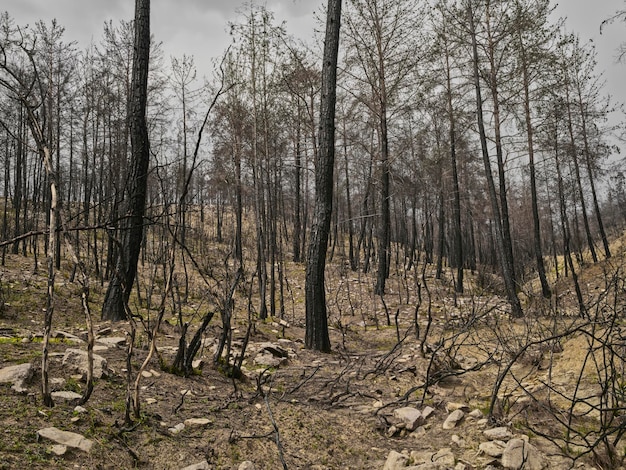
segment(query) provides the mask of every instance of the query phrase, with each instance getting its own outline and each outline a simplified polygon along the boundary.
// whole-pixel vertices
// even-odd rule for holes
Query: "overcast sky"
[[[227,29],[228,22],[238,19],[238,12],[248,0],[152,0],[151,29],[156,39],[162,42],[167,56],[193,55],[200,75],[210,75],[209,58],[220,56],[230,41]],[[66,41],[77,41],[80,47],[86,47],[92,39],[97,42],[101,37],[103,23],[107,20],[132,20],[134,4],[132,0],[3,0],[0,8],[6,10],[18,25],[32,24],[38,20],[50,20],[54,18],[66,29]],[[567,18],[568,29],[579,33],[583,41],[594,40],[599,54],[599,68],[605,72],[607,84],[606,90],[619,101],[626,101],[626,64],[615,64],[616,49],[619,43],[626,41],[626,23],[617,23],[607,26],[601,36],[600,23],[621,8],[626,8],[626,0],[561,0],[555,14]],[[321,0],[265,0],[266,7],[275,13],[277,22],[285,20],[288,32],[303,40],[311,39],[316,26],[315,12],[320,10]]]

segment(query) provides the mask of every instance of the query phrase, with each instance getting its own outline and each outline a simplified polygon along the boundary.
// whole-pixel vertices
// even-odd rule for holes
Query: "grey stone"
[[[482,432],[484,435],[491,440],[508,440],[514,436],[507,427],[495,427],[497,428],[488,429]]]
[[[55,427],[43,428],[37,432],[38,436],[48,439],[58,444],[73,448],[79,449],[85,452],[89,453],[93,445],[93,441],[90,440],[79,434],[61,430]]]
[[[256,470],[256,467],[254,463],[250,461],[244,461],[238,466],[238,470]]]
[[[421,412],[422,417],[426,420],[427,419],[434,413],[435,409],[429,406],[426,406]]]
[[[65,352],[62,363],[64,367],[72,369],[86,377],[87,372],[88,358],[87,352],[82,350],[72,348],[68,348]],[[93,377],[98,379],[108,375],[109,371],[106,359],[96,354],[93,354]]]
[[[71,402],[75,400],[78,400],[82,398],[82,395],[79,394],[71,391],[56,391],[51,393],[52,398],[58,400],[62,400],[67,402]]]
[[[81,338],[73,334],[63,331],[57,330],[51,335],[53,338],[62,339],[66,341],[66,342],[79,343],[77,344],[84,343],[84,342]]]
[[[265,350],[255,356],[254,360],[254,364],[267,366],[274,367],[278,367],[286,363],[287,359],[284,357],[277,357],[270,352]]]
[[[502,466],[507,469],[516,470],[543,470],[547,465],[545,457],[531,444],[518,437],[509,441],[502,455]]]
[[[108,347],[121,347],[125,345],[126,343],[126,338],[124,337],[102,337],[96,339],[96,342],[104,345]]]
[[[180,423],[172,427],[167,430],[174,435],[180,433],[185,428],[185,424],[184,423]]]
[[[405,455],[392,450],[388,455],[387,459],[384,465],[383,470],[397,470],[404,469],[408,461],[408,456]]]
[[[211,468],[210,464],[206,460],[199,463],[190,465],[181,469],[182,470],[210,470]]]
[[[502,441],[496,441],[492,441],[484,442],[479,445],[479,450],[485,453],[486,455],[497,458],[502,456],[503,452],[506,447],[506,443]]]
[[[450,448],[443,448],[436,453],[432,458],[433,463],[437,464],[442,467],[446,468],[453,467],[456,461],[455,457]]]
[[[209,419],[205,418],[191,418],[186,420],[185,419],[184,423],[186,427],[202,427],[206,426],[212,422]]]
[[[414,431],[421,422],[422,420],[422,415],[420,411],[412,407],[405,407],[396,409],[393,413],[393,416],[405,424],[405,428],[409,431]]]
[[[411,451],[410,458],[414,465],[417,465],[425,463],[432,463],[435,453],[431,451]]]
[[[0,370],[0,383],[11,383],[13,384],[11,388],[18,393],[23,393],[27,391],[26,384],[32,377],[34,371],[32,365],[29,363],[25,363],[6,367]]]
[[[443,429],[449,430],[455,428],[458,424],[464,417],[464,413],[461,409],[457,409],[450,413],[446,419],[443,424]]]
[[[56,444],[51,446],[50,445],[49,451],[50,449],[50,452],[58,456],[62,456],[66,453],[68,449],[66,445]]]

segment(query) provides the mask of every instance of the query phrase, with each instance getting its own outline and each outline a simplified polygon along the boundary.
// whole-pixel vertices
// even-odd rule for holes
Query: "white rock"
[[[63,456],[67,451],[67,445],[56,444],[51,446],[50,445],[49,451],[50,449],[50,452],[58,456]]]
[[[408,456],[405,455],[392,450],[388,455],[387,459],[384,465],[383,470],[400,470],[405,468],[408,461]]]
[[[430,407],[431,406],[426,406],[421,412],[421,414],[424,419],[428,419],[435,411],[434,408]]]
[[[83,396],[79,394],[71,391],[56,391],[51,393],[51,395],[53,399],[62,400],[68,402],[69,402],[83,398],[81,397]]]
[[[57,330],[57,331],[53,332],[51,336],[54,338],[62,339],[68,342],[79,343],[83,343],[84,341],[82,339],[75,335],[67,332]]]
[[[531,444],[526,442],[522,439],[515,438],[509,441],[502,455],[502,464],[504,468],[514,470],[542,470],[548,466],[545,457]]]
[[[422,419],[422,415],[420,411],[412,407],[405,407],[394,410],[393,415],[395,418],[401,421],[405,424],[405,428],[409,431],[415,430],[420,423]]]
[[[74,408],[74,412],[81,414],[86,413],[87,411],[87,409],[79,405]]]
[[[107,347],[120,347],[124,346],[126,342],[126,338],[124,337],[102,337],[96,339],[96,342],[106,346]]]
[[[432,458],[433,463],[445,468],[449,468],[454,466],[456,461],[455,457],[450,448],[443,448],[436,453]]]
[[[76,433],[59,430],[56,426],[42,429],[37,432],[38,436],[45,438],[62,445],[69,447],[76,448],[88,453],[90,452],[94,442]]]
[[[11,383],[13,384],[11,388],[18,393],[23,393],[27,391],[25,385],[32,376],[34,371],[32,365],[29,363],[25,363],[6,367],[0,370],[0,383]]]
[[[503,452],[506,447],[506,443],[502,441],[496,441],[492,441],[484,442],[479,445],[479,450],[489,456],[497,458],[502,456]]]
[[[485,430],[483,433],[486,437],[492,440],[497,440],[506,441],[513,437],[513,435],[508,428],[503,426]]]
[[[460,409],[456,409],[447,417],[443,424],[443,429],[449,430],[455,428],[458,424],[464,417],[464,412]]]
[[[185,467],[180,470],[210,470],[211,468],[210,464],[205,459],[205,461]]]
[[[256,467],[253,462],[249,461],[244,461],[239,465],[238,470],[256,470]]]
[[[177,434],[181,432],[185,428],[185,424],[184,423],[180,423],[176,425],[175,426],[168,429],[172,434]]]
[[[88,359],[87,352],[82,350],[72,348],[68,348],[65,352],[62,363],[65,367],[70,368],[84,375],[87,375],[87,369]],[[109,370],[107,366],[107,361],[103,357],[93,353],[93,378],[101,378],[109,374]]]
[[[209,419],[205,418],[191,418],[186,420],[185,419],[184,423],[186,427],[201,427],[206,426],[212,422]]]

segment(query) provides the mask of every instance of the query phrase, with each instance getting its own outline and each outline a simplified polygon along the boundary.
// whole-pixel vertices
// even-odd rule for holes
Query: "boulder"
[[[443,424],[443,429],[448,430],[455,428],[458,424],[464,417],[464,413],[461,409],[457,409],[450,413],[446,419]]]
[[[397,470],[404,469],[408,461],[408,456],[405,455],[392,450],[388,455],[387,459],[384,465],[383,470]]]
[[[507,469],[516,470],[543,470],[547,465],[546,459],[540,451],[531,444],[522,439],[516,438],[509,441],[502,455],[502,466]]]
[[[409,431],[414,431],[417,427],[423,421],[421,412],[413,407],[405,407],[396,409],[393,413],[393,416],[400,421],[405,424],[405,428]]]
[[[68,348],[65,352],[62,363],[64,367],[66,367],[82,374],[83,377],[86,377],[88,360],[87,352],[82,350],[72,348]],[[96,354],[93,354],[93,377],[98,379],[108,375],[110,371],[108,368],[106,359]]]
[[[507,427],[495,427],[497,428],[488,429],[482,432],[484,435],[491,440],[500,440],[507,441],[514,436]]]
[[[90,452],[94,442],[79,434],[61,430],[55,427],[43,428],[37,432],[38,436],[44,438],[48,439],[60,445],[78,449],[88,453]]]
[[[6,367],[0,370],[0,383],[9,383],[13,384],[11,388],[18,393],[24,393],[27,391],[26,384],[32,377],[34,372],[32,364],[28,363],[24,363]]]
[[[479,450],[491,457],[497,458],[501,457],[506,447],[506,442],[495,440],[497,441],[492,441],[484,442],[479,445]]]

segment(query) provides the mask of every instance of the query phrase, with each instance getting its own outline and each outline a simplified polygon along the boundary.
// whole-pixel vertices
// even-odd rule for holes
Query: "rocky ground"
[[[172,362],[178,341],[177,328],[165,322],[157,344],[159,353],[140,377],[141,417],[131,425],[124,423],[127,383],[126,347],[128,323],[96,322],[95,371],[97,378],[91,398],[80,407],[76,404],[85,388],[86,331],[75,284],[60,282],[51,351],[50,376],[55,407],[44,407],[41,398],[41,337],[46,278],[29,270],[23,259],[11,258],[3,272],[4,303],[0,316],[0,415],[3,425],[0,438],[0,468],[179,469],[438,469],[537,469],[602,468],[585,456],[576,459],[523,426],[518,418],[524,413],[539,413],[518,397],[518,412],[500,413],[492,420],[486,419],[494,383],[500,366],[495,363],[473,369],[477,359],[466,352],[488,350],[490,346],[475,344],[455,356],[456,367],[465,373],[451,374],[425,387],[426,378],[433,373],[432,354],[423,354],[413,326],[413,308],[397,308],[398,326],[385,326],[384,314],[347,316],[331,322],[333,353],[321,354],[304,349],[301,312],[295,309],[286,320],[257,322],[248,343],[240,380],[230,378],[212,361],[219,329],[216,325],[206,335],[195,374],[187,378],[168,373],[160,366]],[[234,318],[233,355],[241,348],[246,330],[245,318]],[[147,353],[147,340],[139,338],[131,363],[133,378]],[[524,364],[526,382],[537,380],[545,374],[540,360]],[[571,360],[576,348],[574,341],[550,357],[554,364]],[[434,318],[451,317],[441,298],[432,307]],[[428,319],[420,313],[421,336]],[[493,313],[510,322],[505,311]],[[433,338],[440,323],[433,323]],[[517,396],[508,390],[508,398]]]

